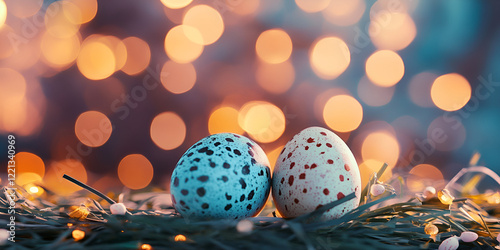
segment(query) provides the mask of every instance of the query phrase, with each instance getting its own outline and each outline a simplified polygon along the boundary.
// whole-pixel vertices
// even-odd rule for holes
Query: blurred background
[[[16,182],[34,194],[43,194],[42,186],[62,195],[77,191],[78,187],[60,178],[66,173],[103,191],[120,190],[124,187],[139,190],[154,187],[168,190],[170,175],[183,152],[201,138],[214,133],[231,132],[249,136],[263,147],[273,165],[281,149],[294,134],[309,126],[323,126],[335,131],[351,148],[360,166],[363,182],[386,161],[392,171],[381,176],[384,181],[396,174],[407,177],[410,189],[418,193],[427,185],[449,179],[467,164],[476,151],[481,155],[479,163],[499,172],[500,125],[500,25],[498,1],[336,0],[106,0],[0,0],[0,136],[2,165],[1,184],[6,186],[7,150],[7,134],[16,135]]]

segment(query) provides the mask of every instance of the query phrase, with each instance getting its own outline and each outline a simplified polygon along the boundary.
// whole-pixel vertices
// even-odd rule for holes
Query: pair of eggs
[[[284,218],[292,218],[315,210],[324,205],[340,199],[354,192],[357,198],[348,201],[324,213],[320,219],[325,220],[338,218],[357,207],[361,191],[361,180],[358,166],[352,153],[343,140],[331,131],[320,127],[310,127],[295,135],[286,145],[278,158],[271,178],[268,158],[260,146],[244,136],[228,133],[215,134],[202,139],[187,150],[179,161],[171,177],[171,194],[174,207],[183,217],[208,218],[240,218],[256,216],[264,208],[272,187],[272,195],[277,209]]]

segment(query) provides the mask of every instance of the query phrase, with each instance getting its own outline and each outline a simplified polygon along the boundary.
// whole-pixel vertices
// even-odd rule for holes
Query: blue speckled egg
[[[258,144],[243,136],[230,133],[213,134],[204,138],[188,149],[180,159],[171,177],[171,194],[174,207],[183,217],[210,218],[241,218],[255,216],[263,209],[270,193],[271,179],[268,158]]]

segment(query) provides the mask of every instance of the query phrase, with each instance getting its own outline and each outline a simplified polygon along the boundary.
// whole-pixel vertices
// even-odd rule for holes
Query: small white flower
[[[385,187],[381,184],[375,184],[371,186],[370,192],[372,196],[378,196],[384,193],[385,191]]]
[[[430,186],[429,186],[427,187],[426,187],[423,193],[423,194],[427,200],[428,199],[433,198],[436,194],[436,189],[434,187]]]
[[[115,203],[110,206],[110,210],[112,214],[124,215],[125,214],[127,210],[124,204],[122,203]]]

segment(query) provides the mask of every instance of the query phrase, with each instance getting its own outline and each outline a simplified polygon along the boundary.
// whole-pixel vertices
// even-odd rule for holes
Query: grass
[[[147,198],[129,201],[128,206],[137,208],[124,215],[113,215],[97,201],[87,197],[85,193],[79,192],[71,199],[55,197],[43,199],[35,198],[18,186],[16,216],[16,243],[6,242],[5,249],[142,249],[148,249],[148,244],[154,249],[273,249],[280,248],[297,249],[436,249],[442,240],[465,231],[473,231],[479,235],[479,239],[471,243],[460,242],[460,249],[494,249],[498,244],[496,237],[500,230],[498,205],[487,203],[492,196],[488,194],[469,195],[465,198],[456,199],[452,205],[444,205],[436,198],[425,200],[418,197],[410,197],[404,200],[387,184],[388,190],[379,197],[371,197],[368,191],[370,186],[377,181],[375,174],[363,191],[360,206],[339,219],[322,222],[318,222],[310,219],[348,200],[354,198],[354,194],[347,195],[344,199],[330,203],[311,213],[292,219],[285,219],[274,217],[258,217],[246,219],[253,222],[253,230],[247,233],[236,230],[237,220],[227,220],[191,221],[181,217],[170,207],[153,208],[155,200],[162,193],[154,193]],[[4,196],[0,198],[0,217],[2,224],[7,224],[9,219],[7,198]],[[424,226],[431,222],[439,228],[439,234],[432,236],[425,233]],[[72,235],[74,229],[85,231],[85,238],[76,241]],[[179,241],[174,238],[178,235],[184,235],[187,240]],[[77,201],[86,200],[85,205],[80,207]],[[268,207],[262,214],[273,211],[273,207]],[[55,205],[47,200],[56,200]],[[384,168],[377,175],[383,174]]]

